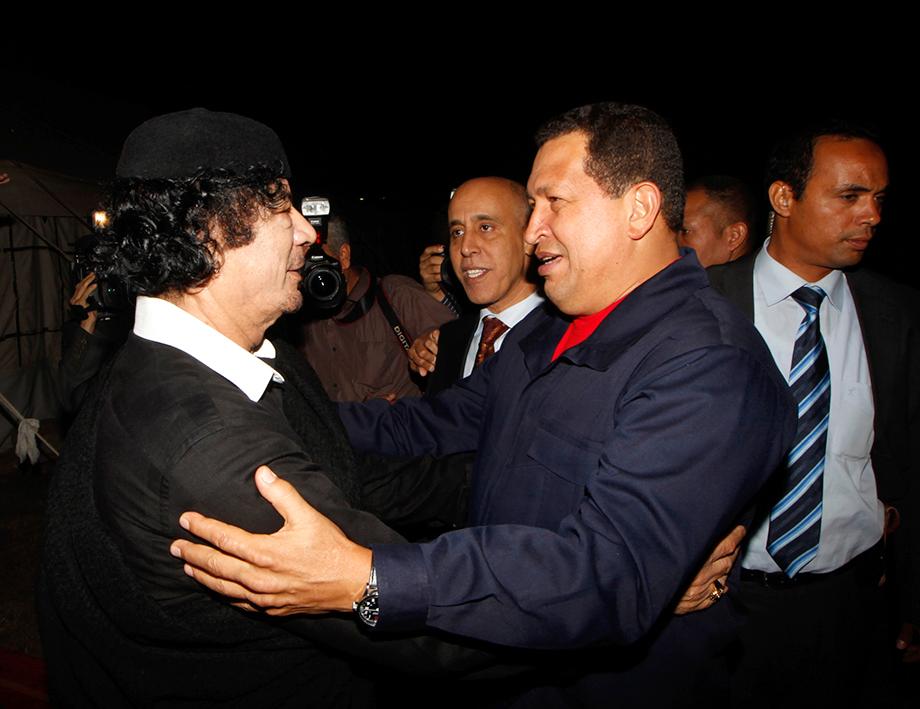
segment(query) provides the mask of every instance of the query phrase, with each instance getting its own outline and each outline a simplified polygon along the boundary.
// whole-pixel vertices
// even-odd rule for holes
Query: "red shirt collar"
[[[577,317],[571,322],[555,349],[551,361],[555,361],[559,356],[569,349],[585,341],[592,335],[602,322],[626,297],[626,295],[597,313]]]

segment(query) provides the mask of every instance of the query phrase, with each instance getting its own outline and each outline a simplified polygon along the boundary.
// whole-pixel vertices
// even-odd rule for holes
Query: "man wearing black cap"
[[[43,633],[53,695],[61,702],[110,706],[165,703],[234,702],[264,706],[365,704],[371,701],[370,683],[330,648],[406,669],[437,670],[446,645],[433,652],[427,639],[372,643],[349,618],[293,623],[248,617],[203,592],[168,555],[170,540],[182,532],[176,520],[190,506],[266,533],[279,528],[282,519],[254,493],[250,477],[253,467],[268,461],[352,536],[365,542],[402,540],[374,516],[355,508],[362,499],[355,457],[313,371],[294,353],[263,339],[265,331],[281,314],[301,307],[300,270],[316,232],[292,204],[287,159],[278,137],[267,126],[237,115],[196,109],[154,118],[138,127],[126,140],[109,203],[110,226],[94,255],[96,273],[118,275],[139,293],[134,331],[106,368],[76,421],[51,488],[40,596]],[[450,656],[455,663],[473,657],[459,650]]]

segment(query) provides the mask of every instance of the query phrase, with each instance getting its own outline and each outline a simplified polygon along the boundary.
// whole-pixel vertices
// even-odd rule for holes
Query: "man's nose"
[[[544,234],[545,230],[545,225],[541,209],[535,206],[531,214],[523,235],[524,242],[529,245],[534,246]]]
[[[870,197],[867,201],[867,203],[863,219],[864,223],[874,226],[878,225],[881,220],[881,203],[873,197]]]
[[[462,256],[470,256],[479,251],[478,241],[473,232],[465,232],[463,236],[460,239],[460,252]]]
[[[316,232],[312,224],[296,209],[292,206],[291,211],[291,216],[294,228],[293,240],[295,245],[310,245],[316,242],[317,236]]]

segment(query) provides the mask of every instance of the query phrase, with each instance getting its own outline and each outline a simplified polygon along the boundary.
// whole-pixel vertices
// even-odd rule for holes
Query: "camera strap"
[[[412,342],[411,336],[402,325],[383,291],[382,287],[377,288],[377,301],[381,308],[393,332],[400,344],[406,352],[410,349]]]
[[[364,294],[356,301],[350,311],[344,316],[340,318],[332,317],[335,323],[341,325],[347,325],[355,322],[368,313],[373,305],[375,296],[377,290],[376,279],[371,276],[369,280],[368,287]]]
[[[401,323],[378,280],[372,276],[369,282],[368,289],[355,304],[345,317],[334,319],[338,325],[347,325],[355,322],[368,313],[376,300],[391,329],[404,351],[409,351],[413,338]]]

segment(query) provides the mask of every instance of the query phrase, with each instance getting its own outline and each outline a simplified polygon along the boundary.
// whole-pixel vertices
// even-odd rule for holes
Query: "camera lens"
[[[344,276],[339,261],[325,253],[317,242],[310,246],[307,252],[306,264],[303,271],[302,287],[306,300],[307,311],[327,313],[333,313],[341,307],[345,300],[347,293],[347,289]]]
[[[339,281],[332,272],[325,270],[317,270],[312,273],[307,286],[308,291],[310,295],[318,300],[325,300],[334,297],[339,287]]]

